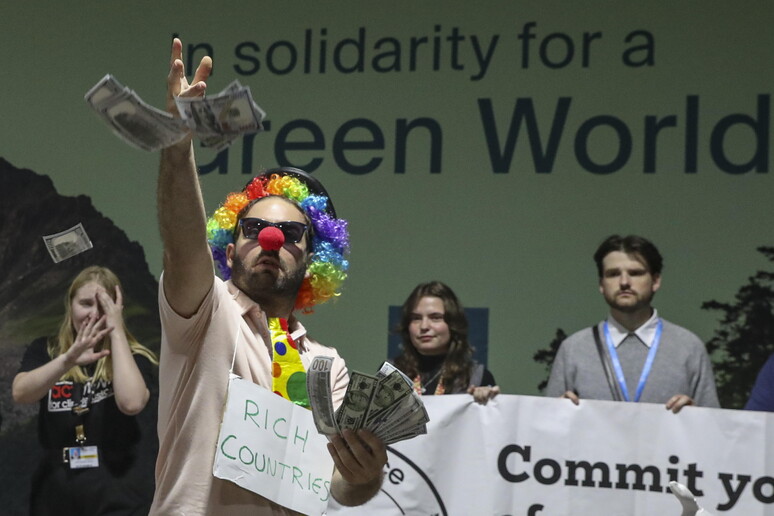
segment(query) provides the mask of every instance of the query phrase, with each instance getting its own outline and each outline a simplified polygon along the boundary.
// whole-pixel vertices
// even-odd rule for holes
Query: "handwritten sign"
[[[232,482],[285,507],[306,514],[322,514],[326,509],[330,495],[330,486],[333,469],[333,462],[326,448],[327,440],[317,432],[311,412],[251,382],[233,375],[229,380],[228,398],[221,426],[212,475]]]

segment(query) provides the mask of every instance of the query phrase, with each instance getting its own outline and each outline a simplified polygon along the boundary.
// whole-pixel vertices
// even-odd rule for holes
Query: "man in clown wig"
[[[311,340],[293,314],[295,310],[305,310],[336,296],[347,271],[348,237],[346,221],[338,219],[322,185],[298,169],[275,169],[256,176],[241,192],[232,193],[209,219],[205,214],[191,138],[186,139],[162,151],[158,185],[158,210],[164,251],[159,300],[162,328],[159,416],[159,453],[156,469],[157,486],[151,515],[236,515],[293,514],[286,509],[231,482],[213,477],[213,451],[218,435],[232,361],[234,373],[303,406],[309,405],[304,370],[316,355],[334,356],[331,374],[334,407],[342,401],[349,380],[345,364],[336,351]],[[378,492],[387,458],[384,442],[366,430],[345,430],[327,445],[335,466],[330,492],[343,505],[361,505]],[[177,116],[174,98],[203,96],[213,61],[203,57],[190,84],[185,77],[181,41],[173,40],[167,95],[167,110]],[[223,280],[214,273],[214,262]]]

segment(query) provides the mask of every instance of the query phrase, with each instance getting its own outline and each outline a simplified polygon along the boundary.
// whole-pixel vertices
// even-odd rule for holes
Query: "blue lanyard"
[[[651,371],[654,359],[659,345],[663,327],[662,319],[658,319],[656,330],[649,352],[640,377],[634,401],[639,402],[646,382]],[[611,337],[607,320],[605,321],[604,328],[608,350],[612,361],[616,376],[618,382],[625,400],[631,401],[619,358]]]

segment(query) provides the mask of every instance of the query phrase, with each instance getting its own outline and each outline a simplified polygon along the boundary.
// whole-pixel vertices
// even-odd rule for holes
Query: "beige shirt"
[[[294,513],[230,482],[214,477],[212,473],[216,444],[227,393],[229,373],[238,332],[240,336],[233,373],[268,389],[272,386],[272,363],[270,334],[265,316],[259,306],[231,283],[216,278],[213,286],[196,314],[188,318],[181,317],[171,309],[164,294],[162,273],[159,292],[159,302],[162,330],[159,376],[160,389],[158,422],[159,452],[156,465],[156,490],[150,515],[169,516],[213,515],[221,516],[293,514]],[[305,336],[297,337],[306,330],[294,319],[290,320],[290,330],[299,346],[303,364],[307,369],[315,356],[322,355],[334,357],[331,375],[334,408],[342,402],[348,382],[348,374],[344,361],[333,348],[323,346]]]

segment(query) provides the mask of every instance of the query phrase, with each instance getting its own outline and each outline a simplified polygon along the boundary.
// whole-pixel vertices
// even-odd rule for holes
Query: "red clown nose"
[[[285,239],[283,232],[279,229],[270,225],[261,230],[258,236],[258,243],[264,250],[273,251],[279,250],[284,245]]]

